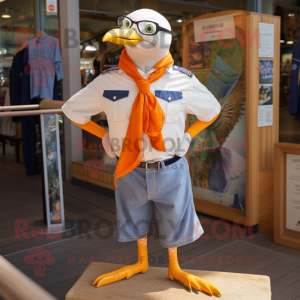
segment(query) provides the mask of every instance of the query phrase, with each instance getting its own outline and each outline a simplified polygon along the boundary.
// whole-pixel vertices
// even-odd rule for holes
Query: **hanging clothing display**
[[[26,68],[27,74],[30,74],[30,92],[31,98],[43,98],[53,99],[53,90],[55,78],[55,74],[57,76],[57,80],[61,80],[63,77],[63,72],[62,65],[61,56],[59,48],[58,40],[54,38],[49,36],[45,33],[44,35],[39,38],[37,36],[28,43],[29,55],[28,67]]]
[[[45,98],[55,100],[59,100],[59,82],[63,77],[61,57],[58,41],[54,38],[44,34],[43,36],[34,38],[33,40],[29,41],[27,47],[18,52],[14,57],[13,63],[10,74],[10,89],[13,95],[11,105],[22,105],[39,104],[41,100]],[[39,124],[39,115],[33,115],[31,116],[24,116],[13,120],[16,122],[21,121],[23,150],[26,173],[28,175],[35,174],[36,166],[36,125]]]
[[[289,111],[291,115],[295,115],[295,120],[300,120],[300,67],[300,34],[299,37],[295,46],[293,53],[292,61],[291,74],[290,86],[289,97]]]
[[[39,122],[39,116],[35,115],[30,116],[22,116],[22,127],[21,125],[22,131],[23,153],[26,172],[27,175],[34,175],[36,168],[36,136],[35,127]],[[31,99],[30,92],[30,72],[28,72],[29,49],[27,48],[23,50],[24,52],[22,64],[22,84],[21,105],[39,104],[40,101],[37,98]]]
[[[12,117],[2,117],[2,120],[0,130],[0,134],[7,136],[15,136],[17,132],[16,131],[16,127],[15,123],[12,122]],[[7,87],[3,87],[1,90],[1,98],[4,97],[4,106],[10,106],[10,99],[9,88]]]
[[[105,59],[104,64],[104,65],[117,66],[119,62],[122,50],[118,50],[120,51],[112,52],[108,53]]]
[[[26,51],[22,50],[15,55],[13,60],[9,76],[10,83],[9,85],[10,97],[10,101],[11,105],[21,105],[21,100],[22,82],[23,68],[22,70],[23,57],[25,52]],[[12,117],[12,121],[15,122],[20,122],[22,118],[20,117]]]
[[[94,74],[94,78],[95,78],[100,75],[101,71],[101,63],[100,59],[99,62],[96,57],[93,62]]]

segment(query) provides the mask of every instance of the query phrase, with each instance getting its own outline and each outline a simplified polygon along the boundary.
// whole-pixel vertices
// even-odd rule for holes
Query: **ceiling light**
[[[287,44],[293,44],[295,42],[291,41],[287,41]]]
[[[178,23],[182,23],[182,20],[180,19],[177,20]]]
[[[0,0],[0,3],[6,1],[4,0]]]
[[[4,18],[11,18],[10,11],[10,9],[8,8],[6,8],[5,11],[1,17]]]
[[[284,40],[280,40],[280,43],[284,43],[286,41]]]
[[[288,16],[290,17],[294,17],[294,13],[289,13]]]
[[[85,51],[97,51],[97,48],[93,45],[88,45],[85,47]]]

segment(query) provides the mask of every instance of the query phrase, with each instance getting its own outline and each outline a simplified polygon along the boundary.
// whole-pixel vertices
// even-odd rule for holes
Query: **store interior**
[[[108,42],[103,43],[102,38],[108,29],[115,27],[115,16],[121,14],[127,14],[142,6],[152,8],[165,16],[171,24],[173,37],[171,49],[171,53],[177,65],[182,66],[182,22],[197,16],[222,10],[222,1],[210,1],[208,9],[194,3],[185,6],[169,1],[125,1],[121,0],[105,1],[86,1],[80,0],[80,63],[82,88],[107,68],[117,66],[122,47],[116,47]],[[281,17],[281,60],[280,83],[280,109],[279,138],[280,142],[299,143],[299,122],[290,116],[288,108],[291,60],[294,47],[298,37],[297,26],[300,18],[295,5],[282,5],[278,2],[274,7],[273,14]],[[0,62],[1,94],[3,99],[3,93],[9,84],[9,73],[13,58],[12,54],[19,42],[34,38],[34,25],[33,0],[25,0],[0,12],[1,16],[7,15],[11,17],[1,17],[1,33]],[[58,38],[59,16],[42,14],[43,29],[48,35]],[[20,123],[12,123],[11,132],[6,132],[7,129],[1,129],[4,135],[13,135],[17,132],[18,139],[22,137]],[[227,1],[226,9],[246,9],[246,1]],[[99,122],[107,126],[106,115],[102,113],[93,117],[93,121]],[[11,148],[14,143],[6,141],[6,152],[13,151],[17,155],[15,147]],[[83,137],[90,143],[94,143],[94,137],[87,133],[83,133]],[[101,157],[101,152],[84,154],[84,160],[96,155]],[[22,145],[19,145],[19,161],[23,162]],[[45,12],[44,1],[41,1],[42,9]],[[18,31],[15,36],[12,31]],[[63,141],[63,131],[60,137]]]
[[[24,136],[21,124],[10,119],[8,126],[0,117],[0,192],[10,201],[4,201],[0,214],[0,219],[7,224],[0,231],[0,254],[15,265],[28,276],[32,277],[32,268],[23,264],[23,257],[30,248],[41,246],[51,250],[58,258],[57,263],[46,278],[33,278],[39,284],[59,299],[63,299],[68,291],[86,268],[92,257],[96,261],[108,262],[111,257],[115,257],[114,263],[121,263],[116,259],[122,250],[123,258],[136,252],[135,243],[121,244],[117,242],[111,232],[115,225],[116,213],[113,191],[101,188],[90,183],[83,184],[78,181],[64,180],[64,195],[65,215],[70,227],[75,229],[65,233],[58,242],[45,238],[15,238],[15,220],[27,220],[30,229],[39,226],[43,227],[44,210],[41,197],[43,193],[41,144],[40,137],[40,123],[36,123],[35,158],[36,167],[32,174],[26,174],[22,140]],[[180,255],[190,257],[195,253],[200,257],[204,257],[204,263],[200,266],[189,259],[181,265],[186,268],[218,271],[266,275],[271,277],[273,299],[300,299],[299,292],[300,256],[299,251],[273,243],[272,235],[259,232],[251,236],[243,235],[235,239],[231,236],[236,228],[234,223],[225,220],[220,227],[219,218],[197,211],[199,219],[204,221],[204,229],[210,238],[193,243],[181,250]],[[117,66],[123,47],[102,41],[104,34],[109,30],[116,27],[115,20],[116,16],[122,14],[126,15],[140,8],[149,8],[157,11],[167,18],[172,28],[172,44],[170,50],[176,65],[182,66],[183,58],[183,36],[182,23],[198,16],[225,10],[247,10],[247,1],[228,0],[192,1],[187,2],[172,0],[157,1],[147,0],[79,0],[80,18],[80,66],[81,88],[85,87],[105,70]],[[265,11],[281,17],[280,60],[279,142],[286,143],[300,144],[300,123],[289,112],[289,98],[293,50],[297,41],[300,24],[300,4],[296,5],[293,0],[280,0],[273,3],[271,11],[266,5]],[[34,0],[23,0],[0,11],[0,107],[8,105],[7,93],[10,83],[10,71],[14,57],[13,52],[21,46],[22,42],[32,40],[36,34],[35,27]],[[152,224],[149,242],[149,254],[152,258],[151,266],[164,267],[168,265],[167,252],[159,246],[156,224]],[[45,1],[40,1],[42,14],[41,25],[43,32],[59,40],[59,16],[45,14]],[[80,165],[95,157],[102,159],[109,174],[114,172],[118,159],[109,157],[98,146],[91,151],[83,151],[83,160],[75,162]],[[65,179],[65,168],[64,157],[69,154],[64,152],[64,119],[61,113],[59,120],[62,177]],[[82,138],[86,141],[85,148],[102,143],[100,139],[82,130]],[[92,116],[92,120],[109,131],[106,115],[102,113]],[[98,240],[99,218],[103,221],[100,226],[107,238]],[[263,96],[268,92],[262,86],[259,92],[261,101],[268,100]],[[272,66],[265,65],[266,75],[273,73]],[[59,93],[56,100],[62,100],[62,84],[60,82]],[[225,261],[231,255],[236,263],[230,264]],[[238,263],[239,256],[243,259],[243,263]],[[136,256],[130,258],[135,261]]]

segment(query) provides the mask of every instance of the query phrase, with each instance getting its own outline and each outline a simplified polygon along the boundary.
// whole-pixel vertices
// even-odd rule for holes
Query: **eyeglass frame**
[[[123,28],[118,25],[118,18],[120,17],[124,17],[130,20],[131,21],[131,25],[128,29],[132,27],[133,24],[137,24],[137,27],[140,33],[146,35],[154,35],[158,33],[160,31],[166,32],[167,33],[172,34],[172,31],[169,30],[162,27],[156,22],[148,20],[143,20],[136,22],[132,20],[128,17],[123,15],[120,15],[116,17],[115,22],[118,27],[118,28],[125,29],[128,27]],[[156,25],[156,29],[155,33],[151,34],[147,34],[140,31],[138,24],[141,22],[150,22],[155,24]]]

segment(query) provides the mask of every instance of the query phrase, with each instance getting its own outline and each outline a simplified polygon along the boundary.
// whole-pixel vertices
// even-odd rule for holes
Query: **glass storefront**
[[[11,70],[13,62],[16,57],[17,53],[22,52],[27,45],[36,35],[39,30],[52,37],[59,38],[59,15],[47,15],[45,9],[45,1],[26,0],[22,0],[13,5],[4,8],[0,10],[0,23],[1,27],[0,38],[0,93],[5,105],[16,105],[16,103],[11,103],[13,96],[9,95],[9,85],[13,90],[15,82],[22,78],[22,71]],[[4,126],[0,126],[0,133],[5,136],[9,134],[23,140],[19,145],[20,161],[25,163],[35,165],[32,169],[29,165],[25,172],[30,175],[41,172],[41,150],[39,122],[39,117],[35,118],[37,124],[30,127],[24,125],[29,119],[9,117],[5,122],[10,121],[11,127],[9,132]],[[28,143],[35,144],[35,150],[36,154],[35,159],[32,155],[29,160],[28,155],[23,155],[24,151],[28,151]],[[63,118],[61,114],[59,119],[60,129],[61,148],[63,153]],[[13,141],[9,142],[5,142],[8,152],[13,145],[12,151],[16,152],[16,147]],[[40,9],[38,19],[35,13],[37,7]],[[56,100],[60,99],[62,93],[59,92]],[[34,146],[30,145],[30,152],[33,152]],[[62,166],[64,166],[64,155],[62,155]],[[18,60],[23,59],[18,56]],[[16,87],[20,88],[20,86],[16,84]],[[19,104],[23,104],[20,99]],[[4,121],[0,119],[2,125]],[[36,104],[34,103],[25,103],[28,104]],[[30,119],[33,123],[33,118]],[[18,63],[22,63],[20,60]],[[10,78],[12,81],[10,84]]]
[[[289,110],[289,96],[291,80],[292,59],[294,48],[298,38],[300,17],[297,7],[292,6],[287,8],[283,6],[277,6],[275,13],[281,17],[281,39],[280,68],[280,106],[279,141],[289,143],[300,143],[299,126],[299,121],[294,119],[296,118],[290,115]]]
[[[186,5],[164,1],[129,1],[115,0],[107,2],[93,2],[80,0],[81,62],[81,72],[82,88],[86,85],[99,74],[99,69],[102,70],[112,67],[117,66],[122,48],[108,42],[103,43],[102,38],[105,33],[116,26],[115,19],[117,15],[128,14],[140,8],[147,7],[157,11],[166,17],[170,23],[172,28],[172,44],[170,50],[176,65],[182,66],[182,22],[203,14],[211,13],[222,10],[220,8],[229,9],[236,9],[236,3],[230,2],[227,8],[223,1],[210,1],[209,5],[205,7],[199,3],[186,3]],[[98,146],[97,150],[91,151],[84,151],[82,165],[86,161],[94,158],[103,159],[106,166],[106,170],[114,170],[113,165],[117,164],[117,159],[110,159]],[[98,138],[84,131],[83,136],[87,150],[92,145],[99,144]],[[92,120],[108,130],[105,113],[100,114],[92,117]],[[245,9],[246,5],[246,1],[239,1],[239,9]]]
[[[247,10],[247,0],[226,2],[215,0],[205,4],[188,1],[184,3],[180,1],[157,1],[135,0],[89,1],[79,0],[80,30],[80,51],[81,55],[80,64],[81,87],[85,86],[90,82],[103,70],[110,67],[117,66],[122,47],[117,47],[113,44],[101,42],[103,35],[110,29],[115,27],[115,17],[120,14],[127,14],[139,8],[147,7],[158,11],[168,19],[172,27],[173,42],[171,48],[171,53],[177,65],[182,66],[182,22],[197,16],[224,10],[238,9]],[[49,35],[59,39],[60,35],[59,15],[47,15],[45,11],[45,1],[39,0],[22,0],[11,6],[7,6],[0,11],[1,36],[0,41],[0,84],[2,89],[9,85],[9,73],[13,58],[12,53],[25,41],[31,40],[35,35],[35,23],[34,6],[38,1],[40,13],[39,17],[40,29]],[[297,27],[299,16],[296,9],[288,8],[279,5],[274,8],[274,13],[282,17],[281,74],[280,103],[281,107],[280,116],[280,141],[286,141],[299,142],[297,133],[298,123],[289,115],[288,106],[291,60],[292,52],[298,36]],[[99,145],[96,151],[83,151],[83,162],[94,157],[103,158],[104,153]],[[102,113],[93,117],[91,119],[108,130],[106,115]],[[86,148],[95,143],[99,144],[99,139],[84,131],[83,138],[86,142]],[[227,82],[228,78],[218,78],[214,80],[224,80],[223,84],[225,88],[233,82]],[[116,160],[107,159],[107,166],[115,165]],[[193,53],[192,57],[195,61],[196,53]],[[61,145],[63,150],[63,134]],[[191,68],[195,62],[191,61]],[[61,91],[58,98],[61,99]],[[223,95],[217,95],[220,99]],[[213,73],[209,79],[213,78]]]
[[[34,17],[34,0],[24,0],[14,5],[1,10],[0,11],[1,36],[0,41],[0,66],[1,86],[9,86],[9,72],[12,64],[13,58],[13,53],[17,48],[21,46],[22,42],[27,41],[31,39],[35,36],[35,30],[34,26],[35,22]]]
[[[35,36],[34,2],[34,0],[24,0],[12,5],[8,5],[3,9],[0,10],[0,24],[1,28],[0,35],[0,97],[0,106],[10,105],[10,95],[9,91],[10,81],[10,72],[13,61],[13,52],[24,44],[23,43],[31,39]],[[22,137],[22,133],[20,119],[18,119],[18,123],[14,122],[16,119],[9,117],[7,118],[0,118],[0,134],[5,137],[14,137],[20,140]],[[24,162],[23,147],[22,142],[10,141],[4,139],[2,140],[3,148],[8,155],[15,156],[16,161]],[[12,80],[19,80],[12,76]],[[14,82],[11,83],[13,86]]]

